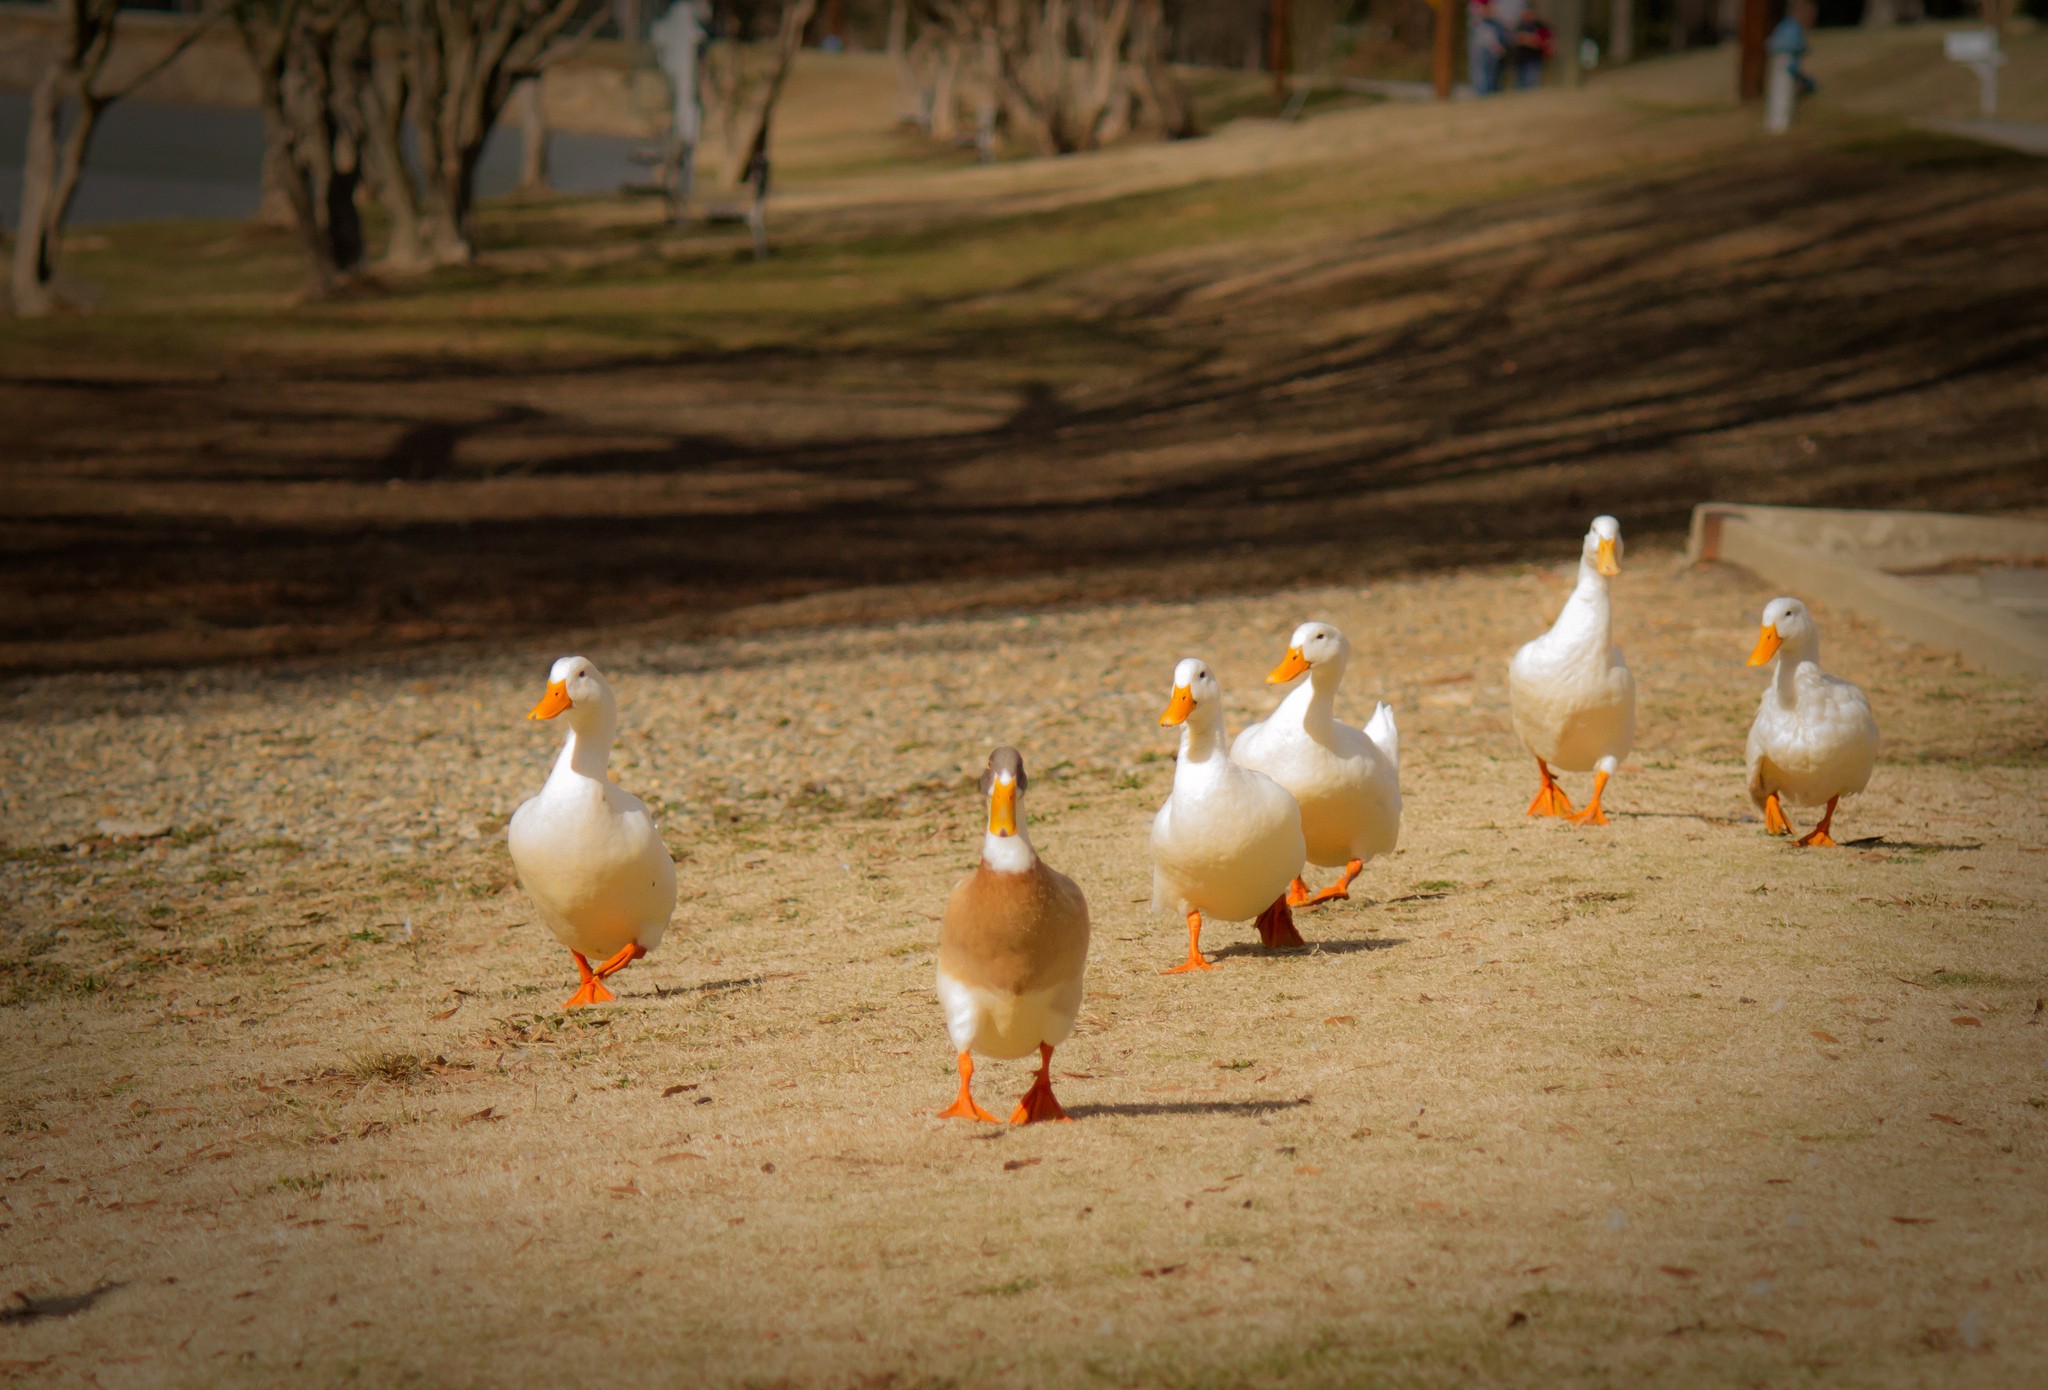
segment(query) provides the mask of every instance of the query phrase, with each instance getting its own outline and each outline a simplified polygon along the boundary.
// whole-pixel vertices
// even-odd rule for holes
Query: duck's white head
[[[1603,576],[1613,577],[1619,574],[1623,544],[1618,520],[1608,515],[1602,515],[1595,518],[1583,542],[1582,558]]]
[[[566,656],[553,663],[546,689],[541,699],[529,713],[529,720],[550,720],[567,711],[609,712],[614,704],[610,687],[592,662],[581,656]]]
[[[1030,867],[1033,853],[1024,825],[1022,799],[1029,783],[1021,755],[1015,748],[1004,746],[993,750],[980,781],[980,788],[985,800],[987,813],[983,858],[990,867],[1003,871],[1020,872]]]
[[[1301,624],[1293,633],[1288,650],[1282,660],[1265,678],[1269,684],[1285,683],[1316,667],[1341,669],[1348,661],[1351,651],[1349,642],[1340,631],[1328,623],[1312,621]]]
[[[1746,664],[1752,667],[1765,666],[1777,656],[1781,647],[1789,647],[1796,652],[1805,652],[1817,639],[1817,629],[1805,605],[1798,599],[1785,596],[1771,600],[1762,612],[1760,636]]]
[[[1185,658],[1177,664],[1169,705],[1160,718],[1161,726],[1172,726],[1184,724],[1198,708],[1206,705],[1213,710],[1220,709],[1222,692],[1207,663],[1197,658]]]

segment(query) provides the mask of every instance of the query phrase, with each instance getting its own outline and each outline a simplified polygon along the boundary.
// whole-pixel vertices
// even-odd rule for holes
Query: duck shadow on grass
[[[0,1308],[0,1324],[26,1323],[46,1318],[63,1317],[88,1310],[104,1297],[122,1287],[123,1283],[108,1281],[82,1293],[36,1298],[17,1290],[4,1308]]]
[[[1072,1119],[1079,1120],[1095,1116],[1117,1116],[1234,1115],[1255,1117],[1307,1106],[1312,1103],[1309,1096],[1289,1099],[1186,1101],[1156,1101],[1070,1105],[1064,1108]]]
[[[1389,937],[1311,940],[1303,947],[1267,948],[1255,943],[1235,943],[1206,952],[1211,962],[1234,958],[1268,959],[1305,958],[1319,954],[1338,955],[1385,950],[1408,944],[1408,939]]]

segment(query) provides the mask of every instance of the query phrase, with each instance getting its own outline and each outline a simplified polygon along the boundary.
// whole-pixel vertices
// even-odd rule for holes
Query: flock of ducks
[[[1266,948],[1303,945],[1292,911],[1343,898],[1367,862],[1396,848],[1401,818],[1398,736],[1392,709],[1380,703],[1363,728],[1341,722],[1334,707],[1352,647],[1333,625],[1311,621],[1298,627],[1268,684],[1307,678],[1265,719],[1226,739],[1221,686],[1205,660],[1180,660],[1161,724],[1181,730],[1172,788],[1150,830],[1154,907],[1186,920],[1188,957],[1166,974],[1212,970],[1200,947],[1204,920],[1253,921]],[[959,1094],[941,1117],[998,1121],[972,1098],[973,1057],[1040,1059],[1036,1078],[1009,1118],[1012,1124],[1067,1119],[1051,1088],[1050,1056],[1072,1031],[1081,1003],[1091,921],[1083,890],[1038,857],[1023,814],[1028,779],[1020,752],[999,747],[981,777],[985,832],[979,863],[948,896],[940,933],[936,987],[957,1059]],[[567,719],[569,731],[542,791],[521,805],[507,828],[513,865],[549,928],[574,957],[581,983],[565,1009],[611,1000],[603,981],[659,945],[678,899],[675,869],[648,808],[606,775],[618,714],[610,687],[589,659],[574,655],[555,662],[532,720]],[[1584,539],[1576,587],[1549,631],[1521,647],[1508,667],[1513,728],[1538,765],[1540,785],[1527,813],[1604,826],[1602,798],[1634,738],[1635,681],[1613,639],[1609,583],[1620,571],[1622,540],[1614,517],[1599,516]],[[1783,596],[1767,605],[1749,665],[1774,667],[1748,739],[1749,790],[1771,834],[1790,834],[1784,804],[1827,808],[1799,846],[1834,845],[1829,833],[1840,797],[1863,790],[1873,769],[1879,734],[1863,691],[1820,670],[1817,628],[1802,602]],[[1575,813],[1554,772],[1594,772],[1589,803]],[[1341,870],[1337,883],[1312,894],[1302,875],[1308,863]]]

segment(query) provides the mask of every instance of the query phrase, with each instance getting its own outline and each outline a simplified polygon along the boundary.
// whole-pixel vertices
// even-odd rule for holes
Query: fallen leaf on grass
[[[1974,1027],[1981,1026],[1981,1019],[1968,1015],[1961,1015],[1951,1018],[1951,1023],[1957,1026]]]
[[[1320,1166],[1303,1164],[1296,1167],[1294,1172],[1298,1175],[1307,1176],[1319,1175],[1324,1171]]]
[[[1517,1310],[1510,1313],[1506,1326],[1511,1329],[1525,1325],[1529,1320],[1528,1316],[1524,1311]]]
[[[1447,1209],[1443,1202],[1431,1200],[1417,1200],[1416,1205],[1419,1209],[1427,1211],[1442,1212]]]
[[[445,1010],[436,1013],[431,1016],[433,1021],[444,1021],[452,1017],[461,1008],[461,1002],[459,998],[456,1003]]]
[[[1323,1021],[1326,1026],[1353,1025],[1357,1024],[1357,1017],[1350,1015],[1330,1016]]]
[[[1811,1030],[1811,1036],[1822,1042],[1839,1045],[1840,1041],[1838,1038],[1824,1030]]]
[[[661,1098],[669,1098],[685,1092],[697,1089],[700,1083],[684,1083],[669,1086],[661,1092]]]
[[[1185,1264],[1175,1264],[1149,1269],[1140,1270],[1141,1277],[1150,1278],[1155,1278],[1176,1273],[1186,1268]]]
[[[1014,1159],[1005,1161],[1003,1165],[1003,1171],[1013,1171],[1041,1163],[1043,1159],[1036,1157],[1024,1159]]]
[[[369,1121],[362,1125],[357,1132],[356,1137],[361,1140],[375,1134],[382,1134],[391,1132],[391,1127],[388,1123],[380,1121]]]
[[[1656,1266],[1674,1279],[1689,1279],[1700,1272],[1695,1269],[1689,1269],[1683,1265],[1659,1265]]]
[[[493,1121],[504,1118],[494,1115],[495,1106],[487,1106],[462,1118],[458,1123],[464,1125],[479,1122]]]
[[[1929,1112],[1929,1118],[1944,1123],[1954,1126],[1961,1126],[1965,1123],[1955,1116],[1937,1112]]]
[[[704,1155],[688,1151],[676,1151],[658,1157],[654,1162],[663,1163],[684,1160],[704,1160]]]
[[[636,1197],[644,1195],[638,1187],[636,1178],[629,1178],[626,1183],[612,1186],[608,1186],[604,1189],[613,1195],[621,1197]]]
[[[1766,1341],[1774,1344],[1785,1343],[1788,1339],[1787,1334],[1781,1331],[1773,1329],[1756,1327],[1745,1324],[1737,1323],[1736,1325],[1745,1331],[1762,1338]]]
[[[47,1165],[37,1164],[7,1180],[11,1183],[22,1181],[44,1171]]]
[[[1922,1225],[1935,1223],[1935,1218],[1922,1218],[1902,1216],[1894,1216],[1889,1219],[1898,1224],[1905,1225]]]

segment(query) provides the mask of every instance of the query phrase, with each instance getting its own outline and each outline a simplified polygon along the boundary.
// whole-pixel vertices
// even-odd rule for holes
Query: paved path
[[[2048,122],[2009,121],[1970,119],[1966,120],[1927,120],[1915,122],[1920,128],[1977,140],[2034,155],[2048,157]]]

